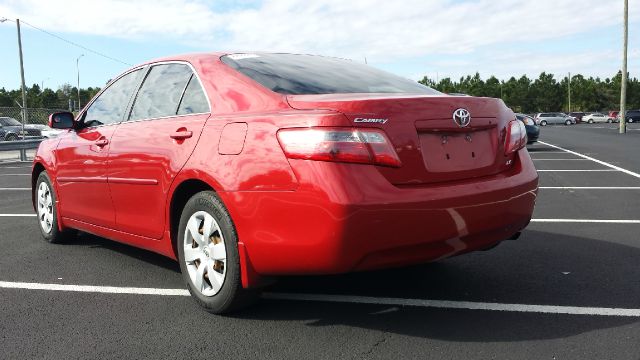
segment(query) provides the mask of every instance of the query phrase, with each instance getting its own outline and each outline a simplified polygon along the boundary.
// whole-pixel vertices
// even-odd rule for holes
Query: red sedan
[[[500,99],[449,96],[417,83],[350,61],[319,56],[284,54],[205,54],[170,57],[136,66],[110,82],[74,119],[72,113],[55,113],[50,116],[50,127],[67,130],[58,137],[41,142],[33,163],[33,203],[44,239],[59,243],[80,230],[166,255],[179,261],[186,285],[197,302],[213,313],[224,313],[248,304],[274,276],[292,274],[331,274],[416,264],[492,247],[504,239],[515,238],[531,219],[537,192],[538,175],[525,148],[526,130]]]

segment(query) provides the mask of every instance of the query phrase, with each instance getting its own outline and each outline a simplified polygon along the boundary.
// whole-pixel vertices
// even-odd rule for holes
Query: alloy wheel
[[[223,233],[219,225],[209,212],[199,211],[190,216],[185,230],[183,247],[184,253],[184,259],[190,279],[195,289],[205,296],[213,296],[217,294],[224,284],[226,272],[226,250]]]
[[[42,181],[39,186],[37,195],[38,203],[38,216],[40,224],[44,232],[48,234],[51,232],[53,224],[53,200],[51,190],[46,182]]]

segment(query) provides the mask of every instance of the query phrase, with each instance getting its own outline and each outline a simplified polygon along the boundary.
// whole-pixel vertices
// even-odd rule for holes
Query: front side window
[[[142,73],[139,69],[125,75],[110,85],[90,106],[85,113],[83,120],[85,126],[92,126],[105,125],[120,122],[122,119],[132,94],[138,82],[138,76]]]
[[[283,54],[234,54],[221,57],[221,61],[269,89],[277,93],[291,95],[315,94],[358,93],[402,93],[436,95],[442,93],[411,80],[394,75],[357,62],[335,58],[307,55]]]
[[[152,67],[144,81],[136,97],[129,120],[147,119],[171,116],[176,115],[180,101],[182,95],[192,74],[191,70],[188,65],[180,64],[161,64]]]
[[[193,74],[185,91],[178,110],[178,115],[192,114],[205,113],[210,111],[207,98],[195,75]]]

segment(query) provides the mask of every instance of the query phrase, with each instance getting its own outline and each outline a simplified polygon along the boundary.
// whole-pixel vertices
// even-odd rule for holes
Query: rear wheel
[[[634,119],[632,118],[630,118],[626,121],[629,123],[633,123],[634,121]]]
[[[594,122],[594,120],[593,119],[589,119],[588,122],[589,124],[593,124]]]
[[[607,119],[607,123],[612,123],[612,120],[611,119]]]
[[[547,121],[544,120],[540,122],[541,127],[542,126],[546,126],[547,125]]]
[[[571,120],[566,120],[565,123],[565,125],[571,125],[572,124]]]
[[[58,212],[56,200],[57,198],[49,177],[46,171],[40,173],[37,181],[35,193],[36,199],[36,206],[38,219],[42,236],[47,241],[51,243],[60,243],[68,240],[76,235],[78,231],[71,229],[66,229],[60,232],[57,216]]]
[[[227,313],[249,305],[258,298],[259,291],[255,289],[246,289],[242,288],[239,256],[237,244],[238,240],[234,225],[229,214],[224,205],[213,191],[204,191],[193,196],[184,207],[180,221],[178,236],[178,253],[181,270],[188,289],[196,302],[210,312],[217,314]]]
[[[5,137],[6,142],[7,141],[16,141],[18,140],[18,136],[14,134],[10,134]]]

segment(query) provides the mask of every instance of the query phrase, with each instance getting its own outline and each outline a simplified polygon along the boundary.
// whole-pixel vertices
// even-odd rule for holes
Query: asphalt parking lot
[[[0,167],[0,358],[263,358],[390,359],[640,359],[640,127],[633,123],[627,136],[618,136],[614,125],[544,126],[539,143],[527,147],[540,173],[540,189],[534,219],[519,240],[505,242],[491,251],[479,252],[416,267],[336,276],[283,278],[269,290],[256,306],[226,318],[205,313],[186,295],[177,263],[160,256],[83,233],[71,244],[51,245],[42,241],[30,202],[30,165],[26,163],[3,163]]]

